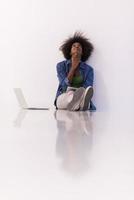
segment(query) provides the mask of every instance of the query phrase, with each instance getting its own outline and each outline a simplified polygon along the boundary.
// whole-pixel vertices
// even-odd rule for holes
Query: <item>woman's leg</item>
[[[60,109],[66,109],[71,111],[75,111],[79,110],[80,104],[82,100],[83,95],[85,91],[86,90],[82,87],[78,88],[75,89],[77,90],[72,89],[74,90],[69,90],[68,92],[68,90],[64,93],[59,96],[57,100],[57,108]]]
[[[85,92],[85,88],[83,87],[81,87],[77,89],[76,90],[74,93],[73,98],[69,104],[68,103],[67,110],[74,111],[78,111],[79,110],[82,99]]]
[[[56,103],[58,109],[67,109],[68,104],[70,103],[73,98],[74,91],[70,91],[66,92],[62,94],[59,96],[58,97]]]
[[[90,101],[93,95],[93,87],[92,86],[88,86],[85,90],[84,94],[82,98],[82,100],[80,104],[80,111],[85,111],[89,109],[90,105]]]
[[[57,99],[57,108],[60,109],[66,109],[72,111],[78,110],[83,111],[89,110],[88,109],[90,105],[90,101],[93,95],[93,88],[90,86],[85,89],[84,87],[76,88],[78,89],[71,91],[73,90],[70,90],[60,95]]]

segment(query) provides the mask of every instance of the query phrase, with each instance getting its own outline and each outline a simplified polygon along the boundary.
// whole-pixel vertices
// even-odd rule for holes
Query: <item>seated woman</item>
[[[55,99],[54,104],[56,107],[56,109],[64,109],[72,111],[76,111],[80,110],[81,111],[92,110],[96,110],[96,108],[92,102],[91,99],[93,95],[93,81],[94,77],[93,68],[84,62],[87,61],[91,54],[93,50],[93,46],[90,42],[82,33],[77,32],[71,37],[70,37],[66,40],[64,42],[60,48],[66,60],[65,60],[61,62],[57,63],[56,70],[57,68],[57,76],[59,81],[59,85],[57,91]]]

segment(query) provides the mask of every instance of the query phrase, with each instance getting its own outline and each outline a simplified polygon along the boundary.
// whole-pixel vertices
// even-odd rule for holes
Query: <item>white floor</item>
[[[83,112],[56,111],[53,108],[48,111],[43,111],[7,110],[2,109],[0,116],[1,125],[0,126],[0,200],[86,200],[133,200],[134,198],[134,121],[134,114],[130,112],[126,113],[116,113],[96,112],[90,113],[89,111]]]

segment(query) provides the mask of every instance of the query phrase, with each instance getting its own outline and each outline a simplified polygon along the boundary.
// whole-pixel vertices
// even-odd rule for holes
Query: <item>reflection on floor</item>
[[[81,200],[86,199],[99,200],[134,199],[134,194],[133,190],[134,184],[134,132],[133,113],[127,113],[125,116],[124,113],[88,112],[73,112],[61,110],[50,109],[49,111],[36,111],[20,110],[17,115],[13,111],[9,114],[4,113],[0,115],[1,122],[0,133],[0,187],[1,191],[0,195],[0,199],[8,200],[12,199],[16,200],[25,199],[41,199],[50,200],[54,199],[63,200]]]
[[[81,112],[57,111],[55,113],[55,118],[57,123],[57,127],[58,133],[56,143],[56,150],[57,154],[62,160],[62,165],[65,170],[75,175],[80,173],[82,172],[86,172],[89,168],[88,158],[91,150],[92,142],[92,123],[90,115],[90,112],[84,112],[86,113]]]

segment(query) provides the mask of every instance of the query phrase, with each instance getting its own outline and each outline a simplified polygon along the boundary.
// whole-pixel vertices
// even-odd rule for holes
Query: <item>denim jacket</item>
[[[57,90],[55,99],[54,104],[56,106],[56,110],[57,108],[56,103],[57,97],[63,93],[64,92],[65,92],[68,86],[71,86],[67,77],[68,74],[71,66],[71,60],[64,60],[64,61],[57,63],[56,69],[57,71],[57,75],[59,82],[58,88]],[[89,86],[93,86],[94,74],[93,68],[84,62],[81,61],[80,64],[79,68],[81,75],[82,73],[83,78],[83,82],[82,87],[87,88]],[[93,111],[97,109],[96,108],[92,101],[90,101],[90,105],[89,110]]]

